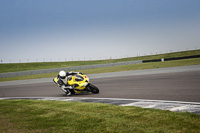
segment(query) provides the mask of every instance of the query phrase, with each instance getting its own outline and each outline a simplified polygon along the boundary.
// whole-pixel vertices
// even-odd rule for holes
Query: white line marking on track
[[[168,110],[172,111],[176,111],[187,110],[188,108],[188,106],[186,104],[185,106],[175,107]]]

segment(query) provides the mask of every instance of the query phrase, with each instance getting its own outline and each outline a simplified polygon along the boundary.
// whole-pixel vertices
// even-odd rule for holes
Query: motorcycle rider
[[[74,89],[74,86],[72,86],[68,85],[68,78],[74,75],[79,74],[84,74],[80,72],[74,72],[70,71],[72,72],[67,72],[63,70],[61,70],[58,75],[57,78],[57,83],[62,90],[69,96],[71,95],[71,91],[68,89]]]

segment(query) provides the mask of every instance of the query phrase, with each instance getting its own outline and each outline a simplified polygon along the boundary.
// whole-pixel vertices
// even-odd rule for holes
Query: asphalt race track
[[[134,75],[130,75],[126,76],[122,74],[123,76],[112,77],[100,78],[90,78],[90,82],[97,86],[100,90],[100,94],[77,94],[69,97],[84,97],[107,98],[114,98],[135,99],[139,99],[160,100],[179,101],[196,102],[200,102],[200,71],[183,71],[181,72],[173,72],[150,74]],[[46,82],[44,83],[24,84],[4,86],[0,86],[0,97],[59,97],[66,97],[63,91],[56,85],[52,82]]]

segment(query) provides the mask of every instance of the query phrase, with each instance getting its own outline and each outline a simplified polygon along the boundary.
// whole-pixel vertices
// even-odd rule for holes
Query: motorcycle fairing
[[[84,90],[87,85],[88,85],[89,81],[88,77],[86,75],[78,74],[77,75],[73,75],[68,81],[68,84],[73,86],[74,84],[75,86],[75,88],[81,90],[81,89]]]

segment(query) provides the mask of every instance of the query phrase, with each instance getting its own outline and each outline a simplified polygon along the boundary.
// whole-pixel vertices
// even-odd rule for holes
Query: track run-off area
[[[190,66],[186,66],[154,69],[138,70],[119,72],[114,72],[108,73],[94,74],[88,75],[91,83],[97,86],[100,90],[100,94],[77,94],[70,96],[66,96],[64,92],[56,85],[52,81],[53,78],[39,79],[16,81],[0,82],[0,99],[26,99],[49,100],[76,101],[91,102],[97,102],[113,104],[124,106],[137,106],[146,108],[150,108],[165,109],[173,111],[186,111],[194,113],[200,114],[200,65],[194,65]]]

